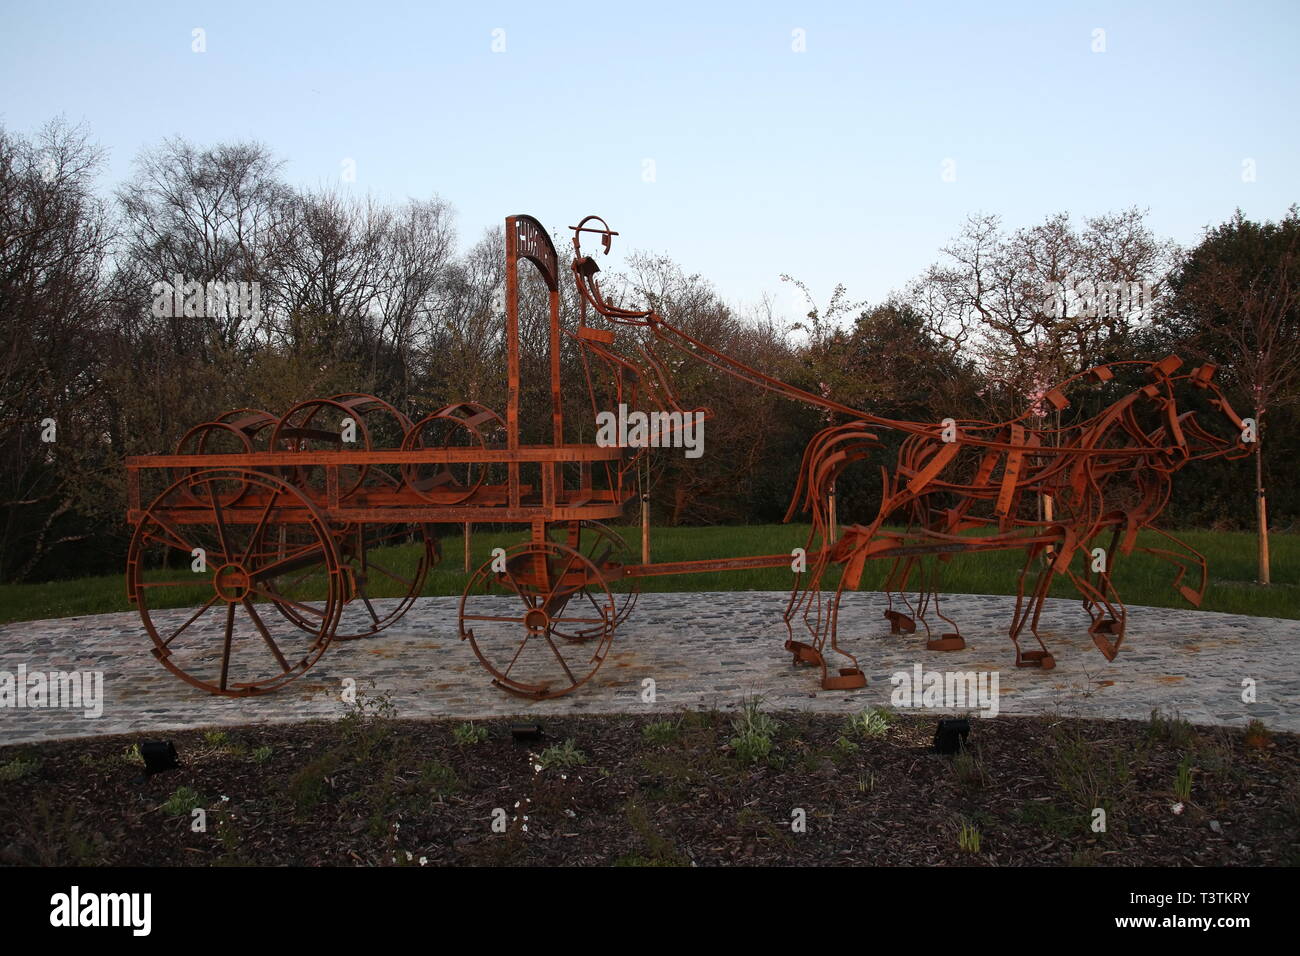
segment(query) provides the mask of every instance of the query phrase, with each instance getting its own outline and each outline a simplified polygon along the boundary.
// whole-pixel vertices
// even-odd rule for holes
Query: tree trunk
[[[1255,476],[1257,507],[1258,563],[1258,583],[1262,585],[1271,585],[1271,579],[1266,498],[1263,483],[1262,458],[1262,412],[1256,411]]]

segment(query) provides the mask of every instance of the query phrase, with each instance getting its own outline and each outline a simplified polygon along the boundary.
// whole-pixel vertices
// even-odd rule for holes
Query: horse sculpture
[[[1173,586],[1188,602],[1199,606],[1207,584],[1206,559],[1191,546],[1153,525],[1168,504],[1172,475],[1191,461],[1252,454],[1250,431],[1214,382],[1215,365],[1205,364],[1181,375],[1182,358],[1111,362],[1077,374],[1042,396],[1058,414],[1071,404],[1065,393],[1085,382],[1113,390],[1136,372],[1144,379],[1091,417],[1064,428],[1034,427],[1048,416],[1034,409],[1003,423],[949,420],[935,424],[890,420],[775,379],[717,350],[663,319],[654,309],[630,310],[611,304],[600,290],[596,260],[581,251],[582,233],[597,233],[607,254],[615,232],[594,215],[575,226],[573,271],[582,313],[579,337],[597,339],[603,358],[645,387],[645,396],[663,408],[684,411],[671,390],[667,365],[652,346],[664,344],[735,378],[849,419],[818,432],[806,447],[786,522],[802,511],[811,516],[807,572],[797,576],[784,617],[794,662],[819,666],[826,689],[860,688],[867,681],[855,658],[837,644],[837,618],[844,590],[858,589],[868,560],[889,560],[886,615],[894,634],[915,632],[918,620],[928,633],[927,649],[952,652],[966,647],[959,628],[940,611],[939,570],[953,555],[975,551],[1024,550],[1010,630],[1018,667],[1053,668],[1056,662],[1039,635],[1039,620],[1054,577],[1065,576],[1082,596],[1093,641],[1108,661],[1114,659],[1124,638],[1128,614],[1112,580],[1116,559],[1141,550],[1177,567]],[[878,512],[868,524],[849,524],[836,535],[828,504],[845,469],[885,447],[878,433],[888,430],[904,435],[893,469],[882,468]],[[626,359],[611,352],[612,335],[587,326],[588,307],[614,325],[637,326],[649,335],[636,345],[638,358]],[[1178,391],[1189,388],[1203,392],[1229,434],[1217,435],[1198,422],[1196,410],[1179,410]],[[1143,529],[1162,535],[1169,547],[1136,547]],[[825,657],[826,644],[847,663],[832,674]],[[934,637],[928,618],[930,611],[953,628]],[[829,597],[822,588],[832,567],[842,572]],[[1037,642],[1037,650],[1020,647],[1026,626]],[[905,595],[920,569],[915,603]],[[808,634],[795,637],[796,622]],[[1183,583],[1194,572],[1195,586]]]
[[[859,587],[866,561],[886,557],[893,562],[884,584],[892,633],[912,633],[918,621],[926,628],[928,650],[957,651],[966,645],[956,625],[939,610],[939,568],[956,553],[1018,549],[1025,551],[1009,633],[1019,667],[1052,668],[1056,663],[1038,631],[1040,617],[1054,577],[1064,576],[1077,588],[1090,619],[1089,634],[1107,660],[1114,660],[1125,635],[1127,612],[1112,579],[1116,560],[1139,549],[1176,566],[1173,587],[1190,603],[1199,607],[1207,584],[1206,559],[1192,547],[1154,525],[1169,500],[1172,475],[1191,461],[1247,455],[1249,430],[1213,382],[1214,366],[1206,364],[1179,376],[1182,359],[1172,355],[1158,362],[1119,362],[1098,366],[1047,392],[1044,399],[1059,411],[1069,406],[1064,389],[1082,380],[1111,384],[1121,372],[1141,370],[1148,380],[1086,420],[1060,430],[1030,427],[1031,412],[1003,424],[946,419],[941,425],[921,426],[869,416],[822,430],[807,447],[787,521],[801,507],[812,516],[809,554],[817,554],[806,583],[797,583],[785,617],[795,658],[826,666],[821,654],[829,637],[832,650],[850,659],[837,684],[851,683],[861,674],[856,661],[835,642],[835,623],[843,590]],[[865,459],[882,444],[872,429],[897,428],[907,432],[892,470],[882,468],[882,489],[878,512],[870,524],[849,524],[833,542],[825,503],[837,477],[853,462]],[[1202,389],[1234,437],[1217,436],[1198,422],[1196,411],[1179,411],[1178,387]],[[1148,528],[1163,536],[1171,548],[1137,548],[1138,533]],[[824,600],[821,583],[832,565],[844,569],[832,596]],[[953,629],[935,638],[926,617],[930,609]],[[801,617],[812,641],[794,641],[792,622]],[[918,569],[923,570],[914,605],[905,594]],[[1026,626],[1037,642],[1037,650],[1021,648]],[[1031,506],[1050,501],[1050,514],[1039,515]],[[886,527],[889,520],[906,522],[901,531]],[[1195,587],[1183,582],[1194,571]],[[895,595],[906,610],[894,609]]]

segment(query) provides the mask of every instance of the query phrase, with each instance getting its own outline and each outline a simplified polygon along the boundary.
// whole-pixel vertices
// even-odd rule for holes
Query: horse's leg
[[[1102,552],[1100,569],[1087,571],[1081,577],[1067,567],[1066,572],[1083,598],[1083,605],[1091,619],[1089,633],[1097,647],[1108,660],[1114,660],[1124,636],[1127,616],[1126,609],[1112,581],[1114,563],[1118,555],[1117,546],[1121,527],[1117,523],[1113,528],[1109,547]],[[1084,561],[1096,561],[1089,548],[1084,550]]]
[[[862,671],[855,656],[840,648],[838,644],[838,614],[844,590],[844,577],[842,576],[836,590],[829,603],[829,622],[828,633],[831,651],[848,661],[847,666],[837,667],[837,674],[830,675],[823,655],[822,672],[822,685],[824,689],[852,689],[865,686],[867,682],[865,675]]]
[[[890,621],[890,634],[910,634],[916,631],[915,612],[906,595],[907,584],[918,561],[917,556],[903,556],[895,559],[883,586],[886,592],[888,605],[883,617]],[[899,601],[908,610],[904,611],[894,609],[893,594],[898,593]]]
[[[797,572],[784,616],[788,637],[785,648],[793,654],[793,664],[806,663],[817,663],[818,651],[822,638],[824,600],[821,585],[822,579],[828,560],[824,554],[819,555],[814,565],[807,573],[807,583],[803,584],[803,574]],[[808,644],[795,639],[793,622],[797,616],[800,620],[809,640]]]
[[[1026,576],[1043,549],[1043,545],[1039,544],[1030,548],[1018,579],[1017,600],[1009,635],[1016,649],[1016,667],[1039,667],[1046,669],[1054,668],[1054,658],[1047,650],[1037,630],[1040,614],[1054,571],[1051,564],[1039,571],[1033,592],[1026,602],[1024,582]],[[1019,639],[1027,623],[1040,646],[1040,651],[1022,651]]]
[[[940,605],[940,593],[941,571],[950,555],[941,554],[934,556],[929,583],[929,593],[933,599],[935,614],[951,627],[951,631],[943,632],[938,639],[931,637],[927,644],[927,649],[934,651],[957,651],[965,648],[965,642],[955,621],[943,614]]]
[[[821,683],[824,689],[850,689],[865,686],[866,680],[854,656],[840,649],[837,642],[838,614],[846,577],[842,574],[833,594],[827,600],[822,589],[822,579],[830,562],[824,552],[819,557],[809,577],[808,586],[800,593],[797,578],[795,589],[787,606],[785,620],[789,636],[785,646],[792,655],[794,666],[803,663],[817,665],[821,672]],[[829,672],[824,654],[825,646],[828,639],[834,652],[848,659],[850,665],[838,668],[836,675]],[[810,640],[806,642],[794,640],[791,620],[801,612]]]
[[[1148,530],[1158,534],[1182,549],[1183,554],[1166,549],[1145,547],[1137,549],[1177,566],[1178,570],[1173,586],[1184,599],[1194,606],[1200,607],[1208,582],[1208,569],[1205,557],[1189,545],[1167,532],[1153,526],[1148,526]],[[1183,584],[1184,577],[1193,570],[1197,576],[1197,587],[1193,588]]]

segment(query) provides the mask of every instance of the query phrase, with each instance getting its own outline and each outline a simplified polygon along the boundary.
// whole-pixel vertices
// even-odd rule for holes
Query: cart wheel
[[[596,565],[577,550],[550,540],[514,546],[500,559],[487,561],[472,577],[462,597],[459,616],[460,633],[501,688],[536,699],[547,699],[565,695],[588,681],[602,663],[613,638],[616,615],[615,601]],[[581,643],[561,638],[561,632],[589,634]]]
[[[373,636],[400,620],[421,594],[430,569],[439,562],[441,554],[432,525],[399,523],[388,524],[350,523],[332,528],[338,557],[351,578],[351,587],[333,637],[337,642]],[[310,530],[300,526],[282,528],[267,528],[264,549],[291,554],[299,549]],[[326,579],[331,572],[322,555],[315,564],[302,568],[291,580],[296,587],[317,590],[312,584]],[[321,623],[315,616],[302,613],[293,602],[275,604],[285,618],[304,631],[316,631]],[[378,606],[376,600],[399,598],[391,609]]]
[[[604,583],[621,581],[621,589],[613,593],[616,609],[613,626],[616,630],[629,616],[639,596],[639,590],[636,579],[622,579],[622,568],[630,562],[631,553],[623,537],[603,523],[590,520],[581,520],[554,526],[550,533],[554,539],[579,552],[597,568]],[[559,626],[554,633],[570,641],[585,641],[601,636],[599,627],[590,628],[583,626]],[[579,594],[595,609],[599,604],[599,596],[584,587]]]
[[[127,589],[154,644],[153,653],[165,667],[190,684],[218,695],[249,696],[276,690],[310,669],[329,645],[346,597],[346,575],[329,528],[309,500],[291,485],[275,477],[249,469],[227,468],[198,472],[175,482],[145,510],[134,532],[128,553]],[[198,608],[179,625],[160,617],[155,595],[192,596]],[[294,528],[295,547],[286,553],[266,548],[267,530],[287,525]],[[288,606],[319,623],[306,634],[269,609]],[[323,564],[328,573],[308,589],[292,583],[304,568]]]
[[[446,406],[423,418],[409,429],[402,444],[403,452],[427,449],[448,450],[469,448],[481,450],[505,446],[505,423],[497,413],[477,403],[465,402]],[[469,461],[461,463],[403,464],[400,469],[404,483],[424,500],[447,506],[463,503],[471,499],[485,483],[494,484],[489,478],[494,472],[493,466],[478,462]]]
[[[252,453],[252,436],[235,425],[218,418],[196,426],[185,433],[175,445],[175,455],[246,455]],[[247,485],[227,482],[221,488],[222,505],[229,505],[248,491]],[[186,479],[204,468],[168,468],[168,481]],[[194,489],[196,494],[208,492],[210,486],[200,485]]]

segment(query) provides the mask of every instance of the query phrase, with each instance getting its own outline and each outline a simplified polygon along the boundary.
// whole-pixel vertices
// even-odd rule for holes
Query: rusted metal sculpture
[[[241,696],[276,690],[310,668],[333,640],[371,637],[396,622],[414,601],[438,555],[436,525],[467,522],[524,525],[530,538],[474,571],[460,601],[457,630],[501,688],[540,700],[569,693],[592,678],[636,600],[636,580],[648,576],[791,565],[789,553],[667,563],[631,563],[624,542],[603,523],[620,517],[635,494],[634,468],[646,449],[565,443],[560,357],[563,336],[576,343],[594,415],[606,404],[654,405],[672,426],[709,410],[682,407],[657,346],[669,347],[744,381],[844,417],[808,443],[787,521],[801,508],[811,516],[806,574],[797,574],[785,616],[793,660],[820,667],[824,688],[845,689],[866,684],[857,660],[838,646],[836,624],[843,591],[860,585],[866,561],[888,560],[886,617],[897,634],[925,626],[933,651],[963,648],[961,632],[939,611],[938,566],[956,553],[1016,549],[1025,553],[1010,632],[1019,666],[1054,666],[1036,628],[1053,577],[1063,575],[1080,590],[1096,646],[1112,660],[1124,637],[1126,614],[1111,579],[1115,558],[1130,553],[1167,504],[1171,474],[1193,459],[1248,454],[1240,420],[1214,384],[1210,365],[1179,376],[1180,359],[1098,366],[1046,394],[1056,410],[1067,406],[1066,391],[1086,379],[1102,385],[1138,368],[1148,379],[1085,421],[1057,430],[1031,426],[1032,415],[1002,423],[948,420],[934,424],[887,420],[781,382],[731,358],[646,310],[623,309],[605,299],[595,260],[582,252],[582,237],[595,234],[608,254],[615,232],[594,215],[574,226],[572,275],[581,309],[574,329],[561,324],[559,256],[543,226],[530,216],[506,219],[506,323],[508,398],[505,417],[476,403],[451,404],[416,421],[374,396],[349,394],[302,402],[280,417],[249,408],[226,414],[187,432],[173,454],[128,459],[131,538],[126,583],[162,663],[180,677],[212,693]],[[532,262],[548,291],[552,439],[547,445],[520,444],[519,261]],[[878,434],[888,428],[906,436],[892,468],[882,468],[882,495],[875,519],[833,534],[826,504],[837,477],[884,446]],[[1143,549],[1177,566],[1176,588],[1195,605],[1205,590],[1205,560],[1194,549],[1166,534],[1171,548]],[[151,597],[158,588],[192,589],[199,606],[179,627],[155,622]],[[1203,389],[1236,438],[1218,438],[1178,406],[1179,391]],[[1076,573],[1071,563],[1108,535],[1104,561],[1094,572]],[[391,580],[403,596],[383,612],[372,599],[372,584]],[[166,476],[167,487],[142,505],[142,481]],[[1040,645],[1035,651],[1019,647],[1026,626]],[[953,628],[933,637],[929,612]],[[1040,499],[1053,504],[1046,517],[1025,506]],[[630,343],[615,341],[625,325],[639,330]],[[832,672],[826,661],[827,645],[844,662]],[[918,579],[915,603],[905,595]]]

